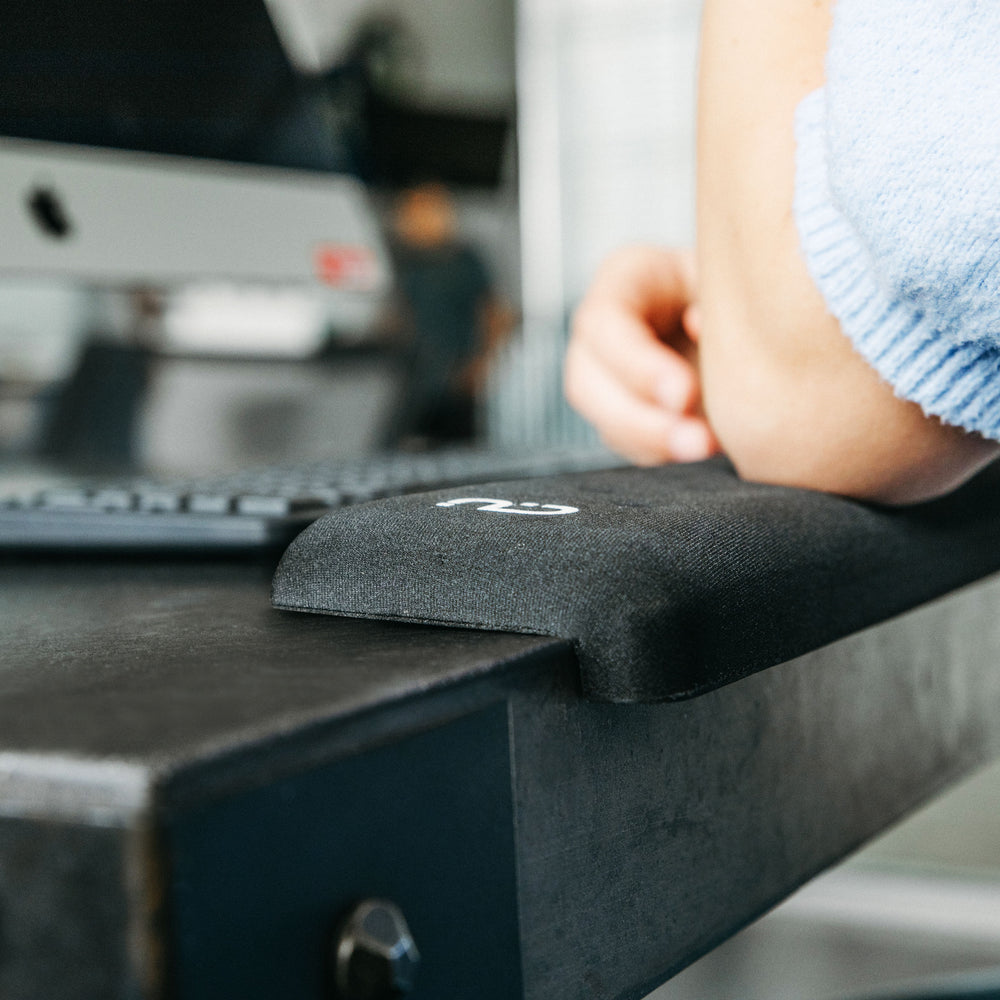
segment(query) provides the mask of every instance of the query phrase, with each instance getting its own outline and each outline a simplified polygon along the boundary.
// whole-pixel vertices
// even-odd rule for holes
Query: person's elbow
[[[778,354],[752,362],[705,358],[710,369],[714,360],[720,370],[704,372],[706,409],[715,434],[740,476],[746,480],[827,492],[874,503],[902,505],[933,499],[955,489],[998,455],[998,444],[925,415],[916,404],[902,400],[848,345],[847,351],[809,359]]]
[[[899,444],[895,451],[875,455],[864,441],[851,442],[843,439],[833,444],[820,442],[813,446],[787,447],[781,435],[748,437],[741,432],[724,444],[724,449],[742,479],[749,481],[821,491],[867,502],[896,506],[919,503],[943,496],[957,488],[997,456],[997,444],[947,427],[958,439],[944,443],[937,434],[919,435]]]

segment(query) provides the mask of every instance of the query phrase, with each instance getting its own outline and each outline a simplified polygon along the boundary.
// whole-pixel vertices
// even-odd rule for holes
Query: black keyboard
[[[184,479],[58,480],[44,486],[11,485],[5,492],[0,483],[0,549],[65,551],[96,550],[233,551],[282,548],[304,527],[329,510],[339,506],[445,486],[584,470],[616,464],[607,454],[592,451],[514,455],[478,450],[446,450],[421,453],[396,453],[355,460],[266,467],[217,476]]]

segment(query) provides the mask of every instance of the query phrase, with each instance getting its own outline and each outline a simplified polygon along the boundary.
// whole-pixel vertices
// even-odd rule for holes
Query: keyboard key
[[[126,489],[104,488],[94,492],[90,498],[89,506],[99,510],[118,511],[133,509],[136,502],[136,495],[131,491]]]
[[[234,501],[232,496],[228,494],[202,493],[194,493],[186,497],[184,505],[187,510],[193,513],[204,514],[214,514],[223,515],[232,513],[234,506]]]
[[[239,514],[263,517],[281,517],[326,507],[322,501],[312,497],[291,498],[280,496],[271,496],[252,495],[238,497],[236,501],[236,509]]]
[[[87,489],[74,487],[57,487],[43,490],[39,497],[40,505],[47,508],[70,509],[86,509],[90,504],[90,494]]]
[[[162,513],[175,512],[181,509],[182,495],[173,491],[161,490],[156,490],[142,493],[138,499],[138,507],[141,511]]]

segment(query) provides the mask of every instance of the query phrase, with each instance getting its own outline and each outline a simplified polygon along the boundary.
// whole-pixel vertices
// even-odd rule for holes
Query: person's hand
[[[717,442],[701,410],[701,396],[696,357],[699,315],[695,302],[695,267],[692,253],[638,245],[618,251],[604,262],[576,313],[564,371],[565,393],[570,404],[595,426],[607,446],[636,464],[647,465],[704,459],[719,450]]]

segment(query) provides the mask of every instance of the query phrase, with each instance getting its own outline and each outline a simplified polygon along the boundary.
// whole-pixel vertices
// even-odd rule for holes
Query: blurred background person
[[[471,442],[479,436],[478,410],[493,354],[510,333],[511,309],[500,300],[481,254],[460,236],[455,205],[446,186],[426,181],[400,192],[393,211],[390,244],[397,278],[391,325],[404,346],[404,374],[400,403],[391,426],[389,444],[410,447],[431,447],[444,443]]]

